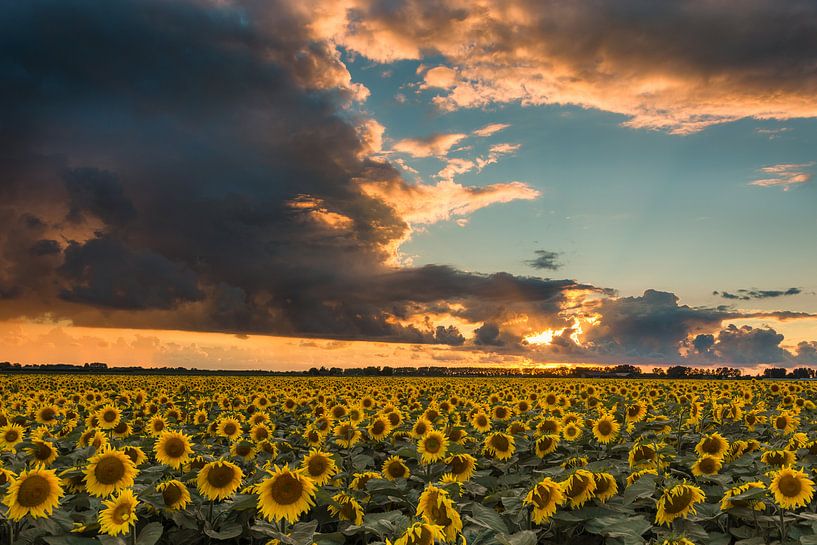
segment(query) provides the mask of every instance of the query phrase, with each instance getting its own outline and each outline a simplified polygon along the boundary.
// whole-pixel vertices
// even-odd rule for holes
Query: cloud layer
[[[453,68],[421,72],[427,89],[442,90],[437,102],[444,108],[481,106],[493,101],[577,104],[626,114],[633,125],[683,132],[744,115],[782,117],[813,113],[813,67],[798,60],[813,48],[808,4],[788,4],[769,17],[770,4],[754,2],[736,30],[719,23],[725,7],[717,3],[693,3],[674,14],[679,26],[670,28],[650,3],[630,2],[585,4],[493,3],[321,3],[128,0],[114,3],[46,0],[5,5],[0,27],[0,319],[69,320],[80,326],[166,329],[392,341],[440,345],[502,357],[523,355],[539,361],[747,361],[751,355],[790,362],[812,360],[817,349],[809,342],[787,352],[774,330],[731,327],[727,322],[747,317],[800,318],[796,313],[743,313],[728,307],[699,308],[682,305],[674,294],[649,289],[640,296],[619,297],[610,289],[566,279],[466,271],[440,265],[413,267],[401,262],[399,248],[417,229],[442,221],[462,221],[482,207],[540,198],[538,190],[518,180],[469,187],[453,180],[456,174],[480,169],[519,148],[515,143],[491,143],[486,155],[456,163],[449,154],[464,138],[492,136],[508,127],[498,122],[464,133],[439,134],[395,142],[384,152],[384,127],[356,107],[369,91],[353,81],[336,47],[337,43],[378,61],[440,53]],[[385,156],[445,158],[437,182],[408,182]],[[757,38],[762,51],[785,23],[799,22],[769,54],[736,58],[752,22],[763,16],[771,24]],[[717,55],[684,32],[692,26],[723,41]],[[530,264],[537,269],[555,270],[557,257],[543,250]],[[631,14],[651,23],[636,41]],[[778,89],[770,100],[768,76],[774,66]]]
[[[596,109],[626,115],[628,126],[686,133],[741,118],[782,119],[817,116],[817,68],[813,61],[817,53],[817,4],[808,0],[781,3],[770,0],[753,0],[736,9],[731,1],[686,0],[669,4],[644,0],[606,0],[575,2],[520,0],[403,0],[349,0],[337,3],[314,29],[348,48],[378,62],[412,59],[442,58],[444,63],[426,68],[422,87],[437,92],[435,100],[441,109],[485,107],[495,103],[518,102],[528,105],[554,104]]]

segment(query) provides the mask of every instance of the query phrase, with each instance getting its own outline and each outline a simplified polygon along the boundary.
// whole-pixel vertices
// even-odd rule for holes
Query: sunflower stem
[[[787,531],[784,516],[784,510],[782,507],[779,511],[780,525],[781,545],[785,545],[787,537]]]

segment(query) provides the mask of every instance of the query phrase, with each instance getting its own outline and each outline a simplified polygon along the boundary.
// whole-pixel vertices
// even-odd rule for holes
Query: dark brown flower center
[[[19,487],[17,495],[17,502],[22,506],[26,508],[36,507],[44,503],[51,492],[51,485],[47,479],[39,475],[28,475]]]
[[[228,486],[233,480],[235,476],[235,471],[232,467],[225,464],[220,464],[211,467],[207,474],[207,481],[213,488],[222,489]]]
[[[125,464],[117,457],[112,455],[101,458],[95,467],[94,474],[98,482],[105,485],[112,485],[119,482],[124,476],[126,471]]]
[[[298,501],[301,497],[304,490],[303,485],[299,479],[287,473],[278,476],[273,480],[269,490],[270,497],[277,503],[281,505],[289,505]]]

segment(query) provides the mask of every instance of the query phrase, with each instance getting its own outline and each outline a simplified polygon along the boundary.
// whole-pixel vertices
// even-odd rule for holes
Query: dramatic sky
[[[532,0],[29,0],[0,6],[0,360],[285,369],[324,365],[546,365],[562,362],[796,367],[817,363],[817,3],[812,0],[552,1]]]

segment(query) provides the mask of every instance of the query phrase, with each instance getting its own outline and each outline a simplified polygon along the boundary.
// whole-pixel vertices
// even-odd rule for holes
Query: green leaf
[[[511,535],[501,534],[497,534],[496,539],[501,545],[536,545],[537,541],[537,536],[535,532],[528,530],[524,530]]]
[[[240,524],[234,523],[226,523],[218,531],[207,528],[204,529],[204,533],[210,537],[220,540],[225,540],[237,537],[243,533],[243,528]]]
[[[300,522],[294,525],[290,533],[290,538],[298,545],[309,545],[313,542],[313,538],[318,524],[317,520],[313,520],[308,522]]]
[[[161,537],[163,533],[163,525],[159,522],[152,522],[148,524],[140,531],[136,540],[136,545],[155,545]]]
[[[629,504],[640,498],[644,498],[652,496],[655,490],[656,476],[647,474],[641,477],[634,483],[631,486],[627,487],[622,495],[624,503]]]
[[[100,542],[93,538],[70,535],[63,535],[59,536],[46,536],[42,538],[48,545],[98,545]]]
[[[478,503],[473,503],[471,507],[473,518],[471,521],[486,528],[489,528],[499,533],[509,534],[509,532],[506,524],[499,513],[492,508],[486,507]]]

